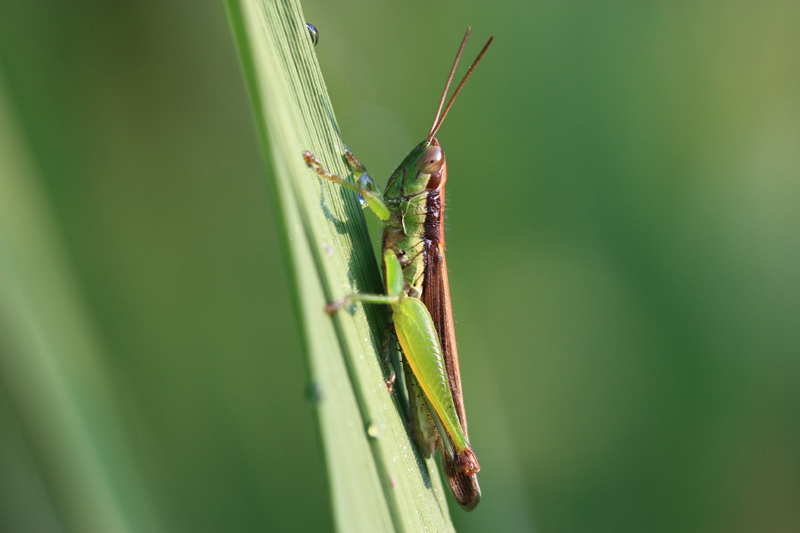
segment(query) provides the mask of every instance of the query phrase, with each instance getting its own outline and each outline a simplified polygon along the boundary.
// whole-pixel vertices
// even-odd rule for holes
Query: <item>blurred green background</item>
[[[800,532],[800,5],[796,2],[402,2],[316,1],[304,2],[305,17],[320,30],[317,52],[345,141],[381,185],[406,152],[427,133],[450,64],[466,26],[474,26],[465,57],[471,60],[491,33],[497,38],[437,135],[448,156],[448,257],[471,439],[482,463],[483,502],[473,514],[452,510],[458,531]],[[66,2],[38,1],[0,3],[0,78],[98,332],[132,454],[157,518],[167,531],[318,531],[332,528],[324,471],[290,294],[250,109],[221,2]],[[30,440],[6,398],[0,408],[0,530],[20,531],[60,527]]]

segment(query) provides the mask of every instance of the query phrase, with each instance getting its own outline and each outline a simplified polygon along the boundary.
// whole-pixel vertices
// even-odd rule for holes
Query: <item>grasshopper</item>
[[[451,70],[428,136],[410,152],[390,177],[382,194],[363,167],[347,149],[345,157],[358,183],[351,183],[326,171],[318,159],[309,152],[303,154],[305,161],[319,176],[359,193],[361,199],[385,224],[382,243],[386,295],[353,294],[329,304],[326,309],[330,314],[354,302],[391,305],[395,333],[404,357],[411,432],[421,452],[428,459],[441,444],[441,463],[451,492],[464,509],[472,510],[479,504],[481,494],[477,476],[480,466],[469,443],[454,330],[445,253],[444,218],[447,167],[444,153],[435,135],[460,91],[493,40],[492,36],[474,61],[442,112],[449,87],[470,32],[468,28]],[[394,379],[393,373],[386,383],[391,392]]]

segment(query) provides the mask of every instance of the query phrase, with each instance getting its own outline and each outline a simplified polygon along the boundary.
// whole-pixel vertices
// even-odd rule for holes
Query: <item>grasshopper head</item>
[[[405,194],[415,194],[443,187],[446,180],[446,162],[445,155],[437,139],[433,137],[430,141],[426,139],[413,149],[393,174],[393,179],[399,179],[402,183],[402,189]]]
[[[445,159],[443,151],[437,139],[433,138],[430,143],[420,154],[415,163],[415,165],[420,173],[431,175],[441,170],[445,162]],[[428,144],[426,141],[422,146]]]
[[[426,189],[431,190],[443,187],[446,181],[446,158],[438,140],[434,137],[428,142],[427,140],[419,145],[420,150],[419,155],[414,163],[417,171],[416,181]]]

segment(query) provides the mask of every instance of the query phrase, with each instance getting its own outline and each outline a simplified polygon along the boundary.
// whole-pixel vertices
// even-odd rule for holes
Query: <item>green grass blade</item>
[[[321,437],[323,442],[336,527],[342,531],[443,531],[452,529],[439,475],[432,461],[422,461],[411,444],[398,400],[387,392],[378,352],[388,314],[386,308],[360,308],[352,315],[342,311],[332,318],[324,312],[324,304],[352,292],[382,292],[380,277],[361,210],[354,193],[320,180],[305,164],[300,154],[310,149],[332,173],[349,175],[343,159],[344,147],[298,1],[227,0],[226,5],[251,98],[267,166],[267,173],[282,227],[284,251],[288,260],[314,394]]]
[[[0,428],[5,446],[0,460],[38,474],[39,489],[19,492],[6,477],[0,482],[3,504],[17,512],[15,527],[58,527],[71,532],[156,531],[155,522],[121,430],[112,383],[105,368],[102,350],[71,268],[32,163],[15,128],[0,79]],[[41,516],[30,516],[39,512],[55,517],[43,521]],[[16,479],[27,481],[24,473]]]

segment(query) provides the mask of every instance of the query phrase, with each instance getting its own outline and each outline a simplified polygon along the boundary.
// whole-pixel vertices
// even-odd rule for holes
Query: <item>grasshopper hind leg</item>
[[[404,364],[404,374],[408,396],[409,428],[413,438],[424,458],[432,457],[440,441],[439,433],[430,411],[422,393],[419,385],[408,364]]]
[[[399,301],[399,295],[351,294],[333,302],[328,303],[325,308],[327,314],[334,314],[343,308],[346,308],[358,302],[374,304],[386,304],[390,305],[395,304]],[[389,374],[386,378],[386,382],[387,390],[392,394],[395,390],[395,385],[397,378],[396,370],[391,358],[392,349],[392,341],[396,340],[396,336],[393,323],[389,322],[384,329],[383,339],[381,352],[382,358],[382,364],[386,372],[387,368]]]

